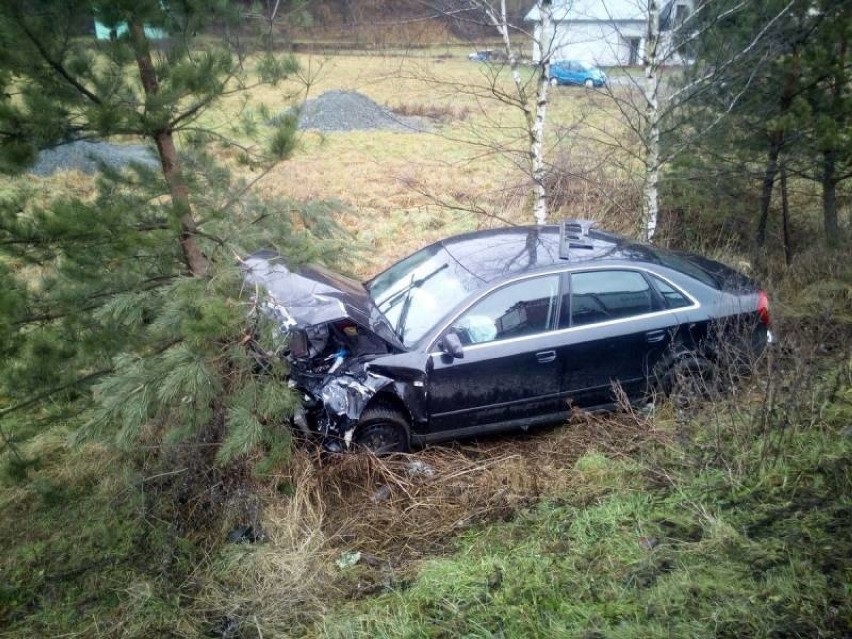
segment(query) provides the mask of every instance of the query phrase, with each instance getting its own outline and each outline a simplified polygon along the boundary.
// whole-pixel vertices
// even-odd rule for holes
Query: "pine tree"
[[[1,0],[0,27],[0,167],[8,173],[22,171],[42,148],[82,138],[143,138],[156,148],[159,170],[140,164],[125,172],[103,168],[95,195],[40,202],[38,186],[22,179],[0,196],[0,334],[5,365],[0,373],[0,443],[7,446],[55,419],[67,420],[78,434],[105,433],[127,448],[144,437],[166,442],[193,436],[211,444],[220,461],[264,451],[271,462],[287,452],[288,431],[280,425],[294,403],[281,374],[270,374],[268,362],[261,366],[252,348],[251,305],[243,291],[236,257],[261,246],[276,248],[295,263],[339,254],[341,236],[323,205],[260,201],[204,151],[212,141],[222,142],[222,132],[205,130],[202,115],[224,97],[246,87],[250,77],[275,83],[295,68],[291,59],[264,54],[249,58],[215,34],[247,34],[231,4],[222,0],[103,0],[35,1]],[[249,159],[254,164],[284,158],[294,149],[294,118],[283,118],[264,150],[255,146]],[[116,38],[98,43],[79,26],[93,17],[111,28]],[[172,34],[162,48],[151,44],[151,28]]]
[[[730,162],[734,179],[740,179],[743,173],[759,175],[759,193],[755,241],[758,252],[764,249],[775,187],[783,173],[815,180],[822,184],[825,238],[830,243],[838,241],[836,185],[851,176],[848,133],[850,120],[849,39],[852,22],[848,3],[835,1],[779,0],[746,4],[723,1],[706,4],[699,14],[704,24],[698,24],[697,63],[691,70],[693,77],[708,74],[714,80],[689,100],[687,125],[713,131],[694,146],[698,155],[706,155],[714,168]]]

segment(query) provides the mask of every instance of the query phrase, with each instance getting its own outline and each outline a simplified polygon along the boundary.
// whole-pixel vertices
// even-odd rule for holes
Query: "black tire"
[[[353,441],[356,446],[370,451],[378,455],[408,451],[408,423],[404,416],[397,410],[382,406],[367,409],[361,416]]]
[[[591,89],[594,88],[594,81],[590,79],[586,79],[584,83],[584,85],[587,89]]]
[[[678,359],[666,372],[662,379],[662,390],[678,408],[685,408],[708,399],[715,394],[716,374],[715,366],[707,359],[699,355],[691,355]]]

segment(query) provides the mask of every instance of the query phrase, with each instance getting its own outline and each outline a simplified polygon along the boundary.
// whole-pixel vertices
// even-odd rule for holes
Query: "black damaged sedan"
[[[652,392],[668,392],[679,373],[707,374],[721,364],[720,353],[732,350],[749,359],[761,353],[770,339],[768,297],[752,280],[722,264],[696,255],[666,251],[594,229],[589,222],[564,222],[560,225],[494,229],[451,237],[421,249],[363,284],[319,267],[307,267],[293,274],[276,254],[264,250],[245,259],[246,280],[258,293],[258,307],[284,345],[279,353],[290,362],[290,383],[302,393],[304,408],[294,420],[303,431],[320,436],[329,450],[339,451],[358,445],[380,452],[402,451],[426,443],[565,420],[572,408],[595,409],[615,406],[614,388],[620,387],[631,402],[642,402]]]

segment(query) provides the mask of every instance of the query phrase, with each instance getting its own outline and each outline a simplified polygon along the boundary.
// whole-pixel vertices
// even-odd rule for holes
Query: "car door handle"
[[[646,341],[649,343],[658,343],[664,340],[666,336],[667,332],[661,329],[662,330],[656,330],[650,331],[646,333]]]
[[[556,358],[556,352],[553,350],[549,350],[536,353],[536,358],[539,363],[548,363],[553,362]]]

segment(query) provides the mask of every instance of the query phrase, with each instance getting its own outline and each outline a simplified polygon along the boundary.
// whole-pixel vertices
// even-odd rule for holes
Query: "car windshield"
[[[386,317],[404,345],[411,346],[419,340],[442,320],[460,302],[471,292],[480,287],[484,283],[465,269],[441,245],[433,245],[411,255],[376,277],[368,286],[369,294],[378,308]]]

